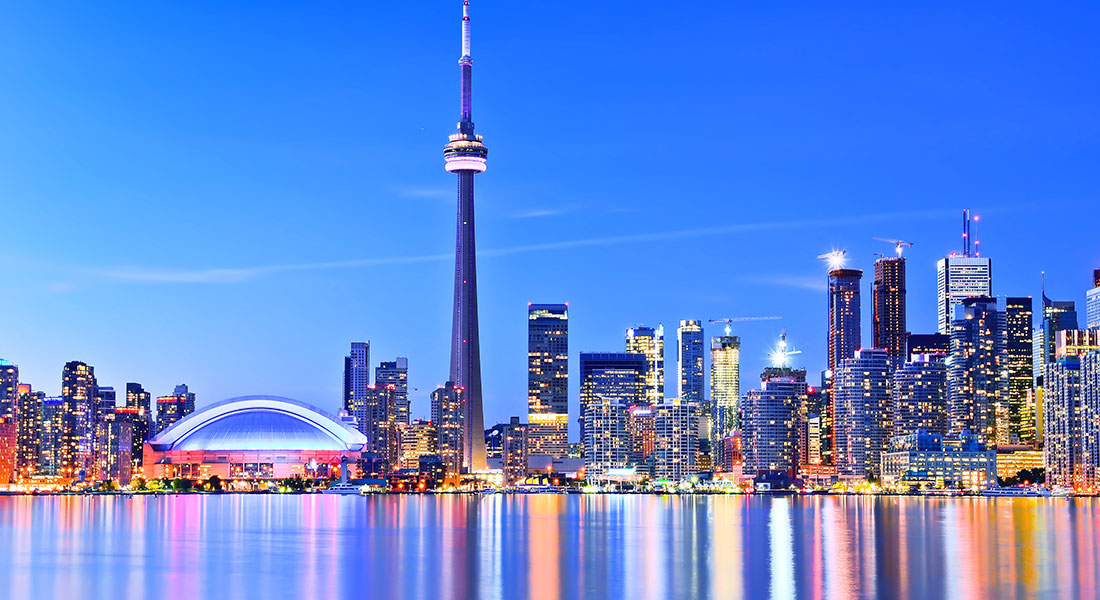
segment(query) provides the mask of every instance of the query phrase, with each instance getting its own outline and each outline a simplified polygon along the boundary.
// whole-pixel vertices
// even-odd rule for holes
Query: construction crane
[[[759,321],[769,321],[783,319],[779,316],[753,316],[749,317],[738,317],[730,318],[710,319],[709,322],[713,324],[718,323],[725,323],[725,333],[727,336],[731,334],[731,324],[734,322]]]
[[[786,334],[785,329],[781,331],[779,340],[775,349],[770,353],[769,358],[773,366],[778,367],[785,367],[789,365],[790,357],[797,354],[801,354],[802,350],[791,350],[787,348]]]
[[[904,247],[913,247],[914,243],[902,240],[875,237],[874,240],[894,244],[897,256],[901,258]]]
[[[843,249],[839,249],[827,253],[821,254],[816,257],[819,259],[826,260],[830,270],[843,267],[847,251]]]

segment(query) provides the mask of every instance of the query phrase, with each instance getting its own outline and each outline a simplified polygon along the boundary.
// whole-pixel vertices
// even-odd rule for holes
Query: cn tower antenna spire
[[[462,54],[458,62],[460,68],[461,112],[457,132],[449,136],[449,142],[444,149],[445,170],[458,176],[457,234],[451,347],[450,380],[463,392],[461,402],[463,412],[461,462],[466,472],[473,472],[487,468],[484,434],[477,293],[476,256],[474,226],[474,176],[486,170],[487,149],[480,136],[475,134],[472,116],[472,58],[470,54],[470,33],[469,0],[464,0],[462,26]]]

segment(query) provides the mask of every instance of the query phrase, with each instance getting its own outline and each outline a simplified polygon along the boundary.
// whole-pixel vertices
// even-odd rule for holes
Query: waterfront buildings
[[[1036,388],[1042,388],[1046,365],[1054,360],[1056,356],[1056,332],[1062,330],[1078,330],[1078,324],[1076,308],[1074,301],[1055,301],[1047,297],[1044,290],[1042,294],[1042,312],[1038,327],[1034,331],[1033,353],[1035,381]]]
[[[895,257],[882,257],[874,262],[873,300],[874,304],[873,317],[873,347],[887,350],[895,369],[907,358],[906,349],[907,324],[906,319],[906,259],[900,256]]]
[[[460,119],[457,132],[449,136],[449,141],[444,149],[445,171],[458,175],[458,200],[453,313],[451,343],[450,380],[458,388],[462,388],[461,451],[462,466],[468,471],[484,470],[487,466],[482,432],[484,428],[478,314],[474,216],[474,175],[486,171],[487,148],[479,135],[475,135],[472,114],[472,65],[469,7],[467,3],[463,8],[462,31],[462,49],[459,61],[460,71]]]
[[[655,447],[656,429],[654,408],[649,404],[631,405],[627,410],[627,419],[626,423],[628,452],[628,464],[640,467],[646,467],[651,461]]]
[[[113,412],[102,417],[101,421],[97,429],[97,451],[95,475],[96,479],[116,482],[120,485],[126,485],[130,483],[133,465],[132,453],[133,447],[133,425],[124,418],[119,418]]]
[[[949,430],[954,436],[969,432],[979,436],[984,443],[991,445],[997,443],[996,410],[1007,400],[1008,378],[1007,340],[1005,322],[1005,301],[984,297],[974,297],[963,300],[953,308],[954,314],[951,324],[951,350],[947,358]]]
[[[891,438],[889,448],[882,455],[881,462],[882,482],[886,487],[953,488],[982,489],[996,484],[997,460],[995,452],[987,448],[978,436],[968,435],[949,437],[922,431]]]
[[[581,352],[579,362],[581,379],[580,396],[580,427],[583,440],[590,440],[592,435],[586,417],[589,403],[615,402],[626,407],[647,404],[646,383],[650,362],[646,355],[635,353],[587,353]],[[586,454],[590,448],[585,447]]]
[[[1005,446],[998,446],[996,450],[997,470],[997,477],[1004,479],[1015,477],[1022,471],[1032,471],[1044,469],[1044,462],[1043,451],[1035,448],[1030,445],[1009,445]],[[1038,483],[1032,480],[1031,483]]]
[[[568,454],[568,304],[528,304],[528,423],[526,434],[530,453],[534,455],[547,455],[556,458],[565,458]]]
[[[1084,486],[1091,491],[1100,491],[1100,350],[1092,350],[1081,356],[1081,425],[1083,445],[1082,451],[1084,466]]]
[[[938,299],[937,309],[938,333],[949,334],[954,313],[954,308],[967,298],[978,297],[992,297],[992,282],[991,259],[985,257],[965,255],[952,255],[939,260],[937,265]]]
[[[146,479],[179,477],[205,479],[215,475],[224,480],[234,479],[257,480],[297,477],[308,478],[328,478],[331,465],[340,465],[345,459],[357,462],[362,456],[366,440],[362,434],[319,409],[292,399],[267,396],[245,396],[212,404],[179,421],[176,426],[158,435],[144,445],[144,475]]]
[[[743,399],[741,423],[741,451],[744,476],[755,476],[767,472],[781,471],[790,476],[794,476],[800,461],[798,454],[798,415],[807,394],[806,370],[783,367],[767,367],[762,374],[760,388],[750,390]]]
[[[894,372],[892,380],[892,424],[894,436],[907,436],[922,431],[933,434],[945,435],[948,429],[947,406],[946,367],[944,354],[919,354],[912,356],[910,360]]]
[[[891,404],[891,391],[889,383],[890,357],[885,350],[874,349],[857,351],[854,357],[840,362],[834,380],[836,421],[835,425],[836,463],[837,473],[842,476],[865,478],[876,478],[880,476],[881,454],[886,448],[892,431]]]
[[[664,329],[662,325],[655,328],[639,326],[626,330],[625,351],[629,353],[642,354],[646,359],[646,368],[644,386],[645,397],[644,401],[650,404],[660,403],[664,398]]]
[[[8,483],[14,478],[16,471],[18,444],[18,437],[17,424],[12,418],[5,418],[0,424],[0,483]]]
[[[37,474],[62,477],[67,477],[71,469],[63,467],[62,458],[62,442],[66,441],[62,435],[64,424],[65,401],[61,396],[43,397],[40,405],[41,415],[41,428],[39,438],[39,457]]]
[[[669,399],[654,406],[655,422],[654,477],[659,480],[664,480],[676,482],[686,480],[694,474],[696,465],[695,461],[698,442],[698,406],[678,399]]]
[[[156,398],[157,410],[156,421],[158,433],[164,431],[183,418],[195,412],[195,396],[184,383],[175,387],[172,395],[160,396]]]
[[[393,402],[394,420],[399,424],[407,425],[410,421],[410,402],[408,394],[408,359],[404,357],[397,357],[395,361],[382,361],[375,369],[375,385],[384,388],[392,386],[394,393]]]

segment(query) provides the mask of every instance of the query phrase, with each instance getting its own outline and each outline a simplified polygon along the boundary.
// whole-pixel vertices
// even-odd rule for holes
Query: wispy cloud
[[[827,290],[827,285],[824,276],[804,276],[775,274],[777,275],[763,275],[747,276],[740,279],[746,283],[767,285],[792,288],[817,292],[823,292]]]
[[[546,217],[565,215],[568,211],[564,209],[529,209],[531,210],[521,211],[513,214],[510,218],[517,219],[528,219]]]
[[[844,217],[805,219],[791,219],[779,218],[767,221],[698,228],[561,241],[482,250],[477,253],[483,257],[497,257],[517,254],[592,247],[675,240],[771,230],[817,229],[894,220],[942,218],[949,212],[940,210],[857,215]],[[451,261],[455,259],[450,253],[418,256],[365,258],[339,261],[273,265],[250,267],[227,267],[196,269],[159,268],[131,266],[96,269],[75,269],[80,272],[116,281],[194,284],[222,284],[237,283],[286,272],[360,268],[389,265]],[[795,276],[776,276],[760,282],[818,290],[823,289],[824,282]]]

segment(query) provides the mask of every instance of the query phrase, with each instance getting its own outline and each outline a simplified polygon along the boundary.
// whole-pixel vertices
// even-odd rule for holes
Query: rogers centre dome
[[[145,444],[143,462],[144,475],[149,478],[172,477],[207,478],[215,474],[223,479],[259,479],[293,477],[325,477],[346,457],[352,464],[359,459],[368,440],[362,433],[315,407],[292,399],[272,396],[246,396],[226,400],[206,407],[182,419]]]

